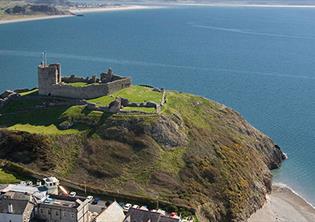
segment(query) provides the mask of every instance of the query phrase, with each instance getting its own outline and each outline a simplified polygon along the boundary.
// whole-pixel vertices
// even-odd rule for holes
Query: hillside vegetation
[[[37,0],[0,0],[0,20],[5,20],[25,18],[40,16],[51,15],[61,15],[67,14],[69,13],[64,10],[65,7],[68,3],[68,1],[46,0],[41,0],[43,1]]]
[[[257,209],[261,207],[265,200],[265,194],[271,191],[271,175],[270,170],[279,167],[284,155],[270,138],[254,128],[241,117],[239,113],[213,101],[189,94],[167,91],[166,96],[166,103],[161,113],[135,114],[111,114],[99,112],[88,112],[82,107],[78,106],[41,109],[34,107],[36,101],[25,102],[23,106],[33,106],[34,114],[20,113],[15,109],[21,105],[12,103],[1,109],[0,125],[3,129],[0,134],[0,159],[11,161],[31,170],[46,174],[51,174],[79,183],[85,181],[88,185],[108,191],[170,202],[175,205],[195,208],[199,221],[244,221]],[[116,93],[133,99],[158,100],[159,96],[151,93],[148,88],[138,86]],[[71,129],[65,130],[58,129],[59,121],[77,120]],[[107,98],[99,99],[93,102],[107,103]],[[40,97],[39,101],[52,99]],[[148,91],[141,96],[141,91]],[[19,127],[22,125],[28,128]]]
[[[67,101],[66,99],[60,98],[49,98],[38,96],[38,92],[37,88],[32,90],[21,93],[22,97],[20,99],[12,101],[4,107],[0,109],[0,127],[3,126],[11,130],[18,130],[32,133],[47,134],[71,134],[85,132],[95,125],[101,124],[110,114],[97,111],[90,111],[84,106],[77,105],[77,106],[62,105],[56,106],[51,106],[49,105]],[[162,93],[152,91],[152,88],[140,86],[133,86],[119,91],[111,95],[110,95],[88,100],[100,106],[108,106],[115,98],[120,97],[126,98],[133,102],[145,102],[152,101],[160,104]],[[154,113],[156,109],[141,107],[125,107],[124,110],[132,110],[150,113]],[[66,130],[60,130],[59,125],[65,121],[69,121],[73,123],[73,128]]]

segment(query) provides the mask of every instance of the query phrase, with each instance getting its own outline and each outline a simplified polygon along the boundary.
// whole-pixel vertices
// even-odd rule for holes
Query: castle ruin
[[[62,77],[61,72],[61,64],[51,64],[41,63],[38,67],[38,81],[39,95],[55,96],[71,98],[80,99],[90,99],[99,97],[111,94],[124,88],[131,86],[131,79],[127,77],[124,77],[114,74],[110,68],[107,72],[101,73],[99,79],[95,76],[84,78],[73,75],[65,77]],[[77,83],[82,85],[74,85]]]

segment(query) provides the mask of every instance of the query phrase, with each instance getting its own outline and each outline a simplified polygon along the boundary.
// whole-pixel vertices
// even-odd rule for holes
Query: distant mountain
[[[45,4],[28,4],[24,5],[16,5],[5,10],[5,13],[11,15],[32,15],[37,14],[56,15],[61,15],[66,14],[66,13],[56,8],[56,7]]]

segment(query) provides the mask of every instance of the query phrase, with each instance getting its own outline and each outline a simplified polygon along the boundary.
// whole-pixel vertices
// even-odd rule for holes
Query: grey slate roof
[[[18,192],[12,192],[10,191],[0,196],[0,213],[6,214],[11,213],[9,214],[22,215],[26,218],[30,218],[34,208],[34,204],[30,201],[31,199],[29,194]],[[12,205],[12,212],[9,212],[9,205]]]
[[[140,209],[130,208],[126,216],[126,220],[125,218],[124,222],[179,222],[179,219],[170,218],[165,216],[157,212],[153,212]]]
[[[12,214],[22,215],[24,212],[29,202],[28,200],[7,200],[1,199],[0,202],[0,212],[5,214],[9,213],[8,210],[8,205],[11,204],[12,204],[13,208],[13,212]]]

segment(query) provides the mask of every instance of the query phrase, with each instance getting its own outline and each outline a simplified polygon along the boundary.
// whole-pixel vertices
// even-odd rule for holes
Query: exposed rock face
[[[196,209],[199,221],[230,221],[234,222],[245,221],[254,212],[264,204],[266,193],[271,191],[271,169],[279,167],[284,157],[278,146],[268,137],[253,127],[236,112],[222,105],[200,97],[173,92],[167,92],[167,104],[161,114],[143,115],[112,115],[96,126],[86,135],[39,136],[28,134],[11,133],[5,132],[5,142],[0,143],[0,157],[16,161],[14,157],[15,153],[6,147],[15,147],[19,153],[23,153],[23,144],[33,141],[27,147],[27,152],[39,151],[40,155],[29,155],[33,158],[24,165],[35,170],[42,171],[62,176],[79,183],[84,180],[96,187],[127,194],[144,196],[155,199],[158,194],[160,199]],[[43,169],[43,161],[49,161],[50,168]],[[120,108],[121,102],[115,102],[110,107]],[[62,158],[48,159],[47,156],[55,157],[62,156]]]
[[[10,90],[7,90],[1,94],[0,97],[0,108],[2,107],[11,100],[12,100],[20,96],[19,94],[15,92]]]
[[[109,112],[114,113],[118,113],[120,111],[121,107],[121,99],[117,99],[115,100],[109,104]]]
[[[125,107],[128,106],[129,102],[129,100],[125,98],[121,98],[121,105]]]
[[[152,137],[158,143],[167,148],[178,147],[182,147],[187,145],[188,143],[188,137],[185,131],[184,124],[184,123],[179,121],[177,122],[172,119],[161,116],[155,123],[149,126],[144,128],[144,132]]]
[[[15,92],[10,90],[7,90],[1,94],[0,97],[1,99],[5,99],[11,96],[17,94]]]

